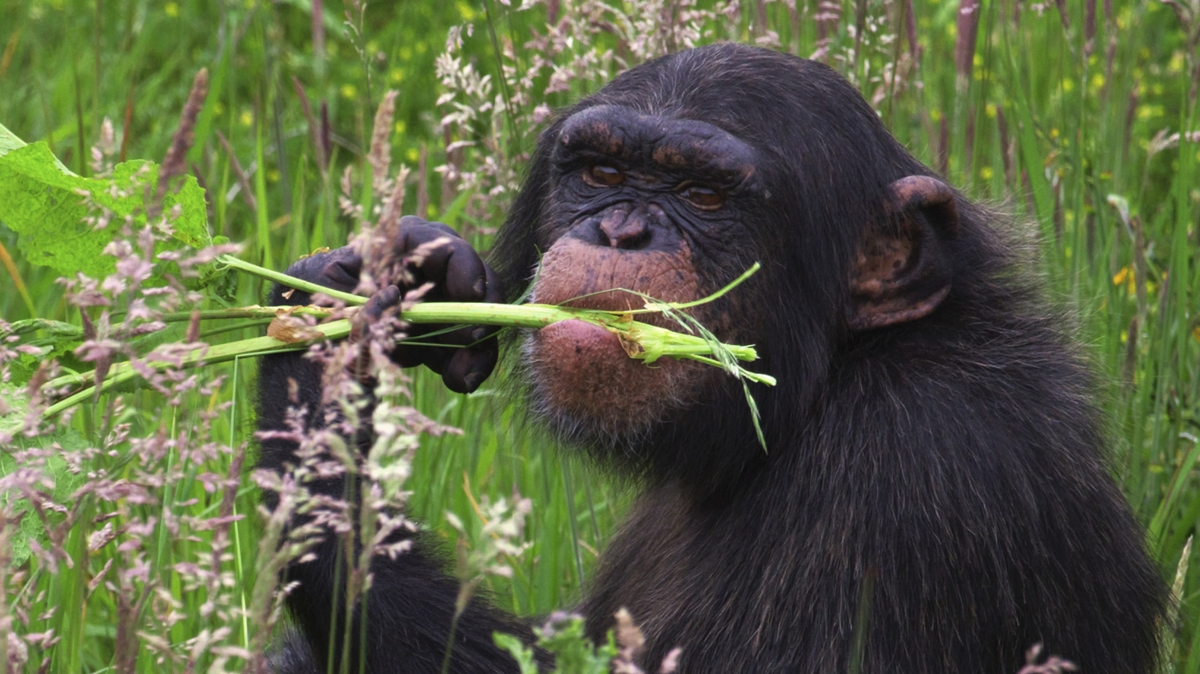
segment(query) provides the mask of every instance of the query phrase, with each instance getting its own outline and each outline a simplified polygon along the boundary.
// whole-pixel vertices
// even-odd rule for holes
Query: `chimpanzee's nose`
[[[614,208],[605,213],[599,224],[600,243],[609,247],[626,250],[637,250],[645,248],[652,242],[652,230],[650,219],[655,215],[647,206],[637,206],[631,210],[627,207]]]

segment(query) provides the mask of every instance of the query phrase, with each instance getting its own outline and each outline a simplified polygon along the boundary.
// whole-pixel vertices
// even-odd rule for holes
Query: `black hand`
[[[344,292],[353,292],[358,285],[362,264],[361,256],[350,246],[315,254],[296,262],[286,270],[288,275]],[[294,290],[284,298],[284,294],[289,292],[288,288],[277,286],[271,296],[271,304],[308,304],[311,298],[309,294]]]
[[[414,279],[413,288],[430,282],[434,286],[422,299],[431,301],[482,302],[503,302],[504,294],[499,280],[471,246],[448,226],[407,215],[401,219],[394,245],[395,258],[402,260]],[[439,332],[448,326],[415,326],[409,330],[409,341],[434,342],[448,346],[444,348],[399,344],[392,354],[393,360],[401,366],[425,365],[442,375],[445,385],[453,391],[465,393],[476,390],[493,370],[498,359],[497,327],[469,326],[446,332]],[[384,309],[398,301],[390,295],[375,302],[373,312],[377,319]]]
[[[401,301],[402,292],[429,282],[433,287],[421,300],[430,301],[467,302],[504,302],[504,292],[496,275],[462,237],[444,224],[407,215],[401,219],[394,243],[394,257],[402,262],[413,278],[412,287],[396,289],[395,284],[379,290],[361,311],[353,333],[355,338],[365,337],[370,325],[381,318],[386,310]],[[499,356],[496,327],[476,325],[445,332],[447,326],[424,325],[408,327],[408,342],[445,344],[445,348],[428,345],[398,344],[391,354],[392,360],[402,367],[424,365],[438,373],[450,391],[466,393],[476,390],[493,371]],[[343,269],[359,269],[362,260],[356,260],[357,268],[347,260],[339,260]]]

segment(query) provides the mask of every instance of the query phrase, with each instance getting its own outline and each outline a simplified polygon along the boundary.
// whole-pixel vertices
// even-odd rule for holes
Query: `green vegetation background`
[[[701,23],[712,36],[772,42],[806,57],[823,47],[825,60],[852,78],[901,141],[971,195],[1023,214],[1056,298],[1077,310],[1079,330],[1099,373],[1116,443],[1111,468],[1148,531],[1148,542],[1169,582],[1181,567],[1179,643],[1171,645],[1169,664],[1189,673],[1200,671],[1200,570],[1183,555],[1200,513],[1195,466],[1200,451],[1200,122],[1196,113],[1200,3],[1127,0],[1040,3],[997,0],[978,5],[978,36],[968,51],[958,0],[746,2],[727,18]],[[450,153],[464,171],[482,166],[489,155],[511,170],[534,141],[534,105],[560,106],[597,87],[617,67],[602,58],[547,94],[549,70],[534,79],[522,118],[479,117],[443,130],[438,122],[454,108],[434,71],[450,26],[472,23],[460,56],[480,71],[499,78],[501,65],[528,66],[548,18],[576,18],[602,4],[614,9],[604,20],[662,10],[665,23],[684,23],[685,2],[548,2],[520,12],[500,0],[380,2],[361,7],[321,1],[0,0],[0,122],[29,143],[41,139],[75,172],[89,176],[89,154],[105,116],[115,123],[120,157],[162,160],[197,69],[209,68],[210,91],[188,160],[209,198],[212,233],[246,244],[245,258],[278,269],[318,246],[341,246],[350,232],[336,205],[336,181],[343,166],[362,167],[375,110],[386,89],[400,90],[392,135],[393,157],[413,168],[409,205],[428,195],[427,217],[445,220],[483,247],[502,216],[507,193],[462,195],[432,169],[446,162],[448,142],[471,139],[477,146]],[[514,565],[514,577],[490,585],[500,605],[534,616],[573,604],[629,495],[578,460],[563,460],[494,388],[466,398],[449,393],[422,371],[411,388],[417,407],[464,433],[425,438],[414,462],[412,512],[454,544],[443,513],[456,512],[472,539],[482,528],[473,503],[519,493],[535,502],[526,533],[533,546]],[[21,593],[39,594],[58,614],[34,618],[18,632],[56,631],[50,671],[102,671],[112,665],[116,599],[103,589],[85,597],[83,585],[105,562],[103,555],[83,556],[83,566],[54,576],[27,560]],[[78,323],[51,271],[22,259],[18,237],[0,223],[0,317],[8,322],[36,316]],[[216,435],[238,443],[250,437],[254,372],[245,364],[233,367],[217,398],[235,403],[216,423]],[[154,393],[134,392],[133,438],[190,424],[187,407],[163,410]],[[589,51],[633,58],[635,26],[618,35],[599,28],[554,55],[564,63]],[[326,103],[333,147],[330,180],[323,180],[298,85],[314,110]],[[247,589],[254,579],[255,524],[249,519],[235,526],[233,578]],[[202,538],[163,541],[155,571],[169,576],[171,558],[186,559],[206,544]],[[212,504],[199,483],[165,487],[163,501],[197,500],[197,514]],[[236,290],[241,304],[258,303],[264,289],[246,276]],[[180,645],[205,625],[189,617],[168,630]],[[165,585],[193,616],[201,600],[168,579]],[[246,484],[238,492],[236,512],[253,514],[257,491]],[[84,442],[94,442],[91,411],[74,421]],[[475,106],[484,99],[458,88],[456,101]],[[239,185],[233,159],[249,178]],[[197,398],[193,411],[215,403]],[[147,657],[137,671],[156,669]],[[322,32],[326,50],[313,49]]]

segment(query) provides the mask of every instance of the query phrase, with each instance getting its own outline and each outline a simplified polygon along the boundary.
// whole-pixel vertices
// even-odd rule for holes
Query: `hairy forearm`
[[[392,532],[384,546],[409,541],[411,548],[395,556],[370,554],[370,586],[361,599],[347,602],[346,596],[362,585],[363,578],[353,579],[351,569],[363,550],[358,505],[361,480],[356,466],[339,474],[335,466],[348,459],[322,448],[320,433],[327,428],[350,438],[349,446],[358,453],[349,458],[355,462],[369,450],[373,436],[369,423],[374,400],[352,402],[358,409],[357,419],[369,420],[358,428],[343,427],[342,397],[349,388],[336,385],[350,375],[338,365],[331,366],[302,352],[264,356],[259,373],[259,428],[263,433],[260,467],[283,474],[303,466],[299,473],[314,476],[303,483],[320,508],[330,509],[328,516],[307,511],[293,516],[293,527],[319,522],[347,522],[337,533],[330,524],[321,525],[307,562],[293,561],[285,570],[285,581],[298,583],[288,597],[288,606],[311,646],[316,670],[347,665],[355,672],[364,658],[367,672],[439,672],[452,643],[450,672],[516,672],[516,663],[493,644],[492,633],[500,631],[532,639],[527,627],[477,598],[455,617],[458,582],[444,573],[441,556],[407,527]],[[328,283],[318,272],[328,267],[328,257],[313,256],[290,268],[287,273]],[[272,291],[270,301],[274,305],[309,303],[310,297],[298,291],[288,293],[277,287]],[[263,495],[271,509],[277,507],[278,499],[270,492]]]

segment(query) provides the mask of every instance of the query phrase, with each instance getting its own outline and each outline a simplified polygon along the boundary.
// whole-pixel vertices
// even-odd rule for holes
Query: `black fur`
[[[354,630],[350,640],[348,672],[357,672],[364,653],[366,672],[441,672],[458,592],[457,581],[443,573],[442,555],[428,538],[403,532],[396,537],[410,536],[413,540],[412,550],[393,559],[377,556],[371,568],[374,582],[369,592],[366,640],[360,638],[361,607],[353,612]],[[299,583],[287,598],[287,605],[308,646],[289,635],[271,662],[278,672],[296,674],[341,670],[342,651],[346,630],[344,563],[339,563],[343,540],[332,533],[321,540],[313,551],[315,560],[288,565],[283,580]],[[322,408],[323,372],[321,367],[298,352],[264,357],[259,372],[259,423],[261,430],[288,431],[288,408],[302,407],[307,430],[323,426],[331,412]],[[529,637],[528,627],[508,616],[491,610],[483,600],[474,600],[459,619],[450,671],[483,674],[516,671],[514,660],[495,646],[491,636],[496,631]],[[350,248],[315,255],[291,266],[287,273],[347,292],[354,290],[358,279],[345,277],[346,259],[357,276],[359,263]],[[259,466],[280,472],[297,463],[295,443],[283,436],[262,440]],[[347,494],[347,478],[339,477],[320,480],[306,485],[311,493],[339,498]],[[297,291],[287,298],[277,286],[268,301],[272,305],[309,303],[309,296]],[[370,447],[369,432],[361,432],[352,443],[361,452]],[[263,496],[269,508],[276,509],[278,496],[267,491]],[[298,401],[289,401],[289,388],[297,393]]]
[[[626,606],[647,636],[646,667],[652,672],[670,648],[681,646],[680,672],[739,672],[1015,672],[1035,642],[1096,674],[1150,672],[1156,660],[1167,593],[1126,504],[1104,469],[1104,435],[1087,368],[1014,252],[1003,218],[956,195],[957,235],[937,242],[951,291],[929,316],[873,330],[851,330],[846,318],[854,261],[870,225],[889,220],[883,205],[889,184],[908,175],[934,175],[888,134],[869,105],[824,65],[749,47],[720,45],[663,57],[627,72],[565,114],[543,134],[526,182],[490,257],[511,293],[521,290],[538,259],[565,232],[561,214],[572,205],[553,157],[563,123],[582,110],[605,104],[664,119],[707,121],[754,147],[762,197],[742,206],[738,235],[713,248],[693,240],[697,274],[716,287],[758,259],[765,269],[718,307],[734,318],[737,341],[756,344],[762,359],[752,368],[778,377],[777,388],[755,387],[768,449],[757,444],[739,385],[722,378],[643,433],[588,443],[618,469],[640,477],[645,487],[627,523],[610,544],[583,605],[594,638],[610,628],[614,611]],[[437,671],[456,589],[420,551],[394,562],[378,559],[370,599],[368,671]],[[319,561],[291,568],[303,585],[289,604],[323,658],[333,554],[328,543]],[[480,605],[456,637],[454,671],[507,671],[490,645],[492,629],[510,629],[511,621]],[[298,357],[282,356],[263,363],[263,426],[278,427],[285,404],[280,392],[285,377],[312,378]],[[291,449],[280,443],[265,448],[264,466],[279,467]]]

